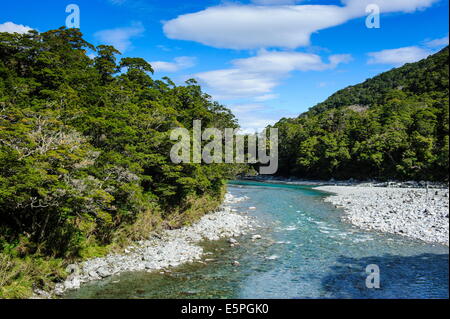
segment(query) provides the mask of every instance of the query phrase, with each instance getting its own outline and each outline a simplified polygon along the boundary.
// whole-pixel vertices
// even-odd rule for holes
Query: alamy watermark
[[[70,14],[66,17],[66,19],[65,23],[67,28],[80,28],[80,9],[78,5],[74,4],[69,4],[66,8],[65,12]]]
[[[264,164],[259,167],[259,174],[275,174],[278,168],[278,128],[271,128],[258,134],[245,135],[239,134],[239,130],[234,128],[226,128],[222,130],[215,128],[205,128],[202,133],[201,120],[193,120],[192,135],[187,128],[178,128],[171,130],[170,139],[174,141],[178,141],[172,148],[170,152],[170,156],[173,163],[209,163],[255,163]],[[202,148],[202,142],[206,143]]]
[[[365,282],[366,283],[366,287],[370,289],[376,288],[376,289],[380,288],[380,270],[378,265],[374,264],[371,264],[366,267],[366,272],[368,275]]]
[[[366,8],[366,13],[370,14],[366,17],[365,23],[367,28],[371,29],[372,28],[380,28],[380,7],[376,4],[368,4]]]

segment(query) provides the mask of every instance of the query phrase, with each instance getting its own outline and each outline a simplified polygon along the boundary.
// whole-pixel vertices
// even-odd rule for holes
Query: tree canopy
[[[193,200],[207,196],[219,201],[225,180],[231,168],[226,164],[173,164],[170,159],[170,150],[175,141],[170,140],[170,131],[176,127],[191,128],[193,120],[202,120],[202,127],[237,127],[237,123],[230,111],[210,98],[194,80],[187,81],[185,86],[177,86],[170,79],[156,80],[151,78],[152,66],[142,58],[118,58],[120,52],[111,46],[101,45],[95,47],[85,41],[79,30],[62,28],[41,33],[33,32],[25,34],[0,33],[0,246],[24,246],[24,252],[55,256],[79,256],[89,244],[107,245],[124,225],[133,225],[140,216],[159,207],[166,215],[177,211],[180,215],[177,220],[188,220],[182,216]],[[89,51],[95,51],[95,58],[88,57]]]
[[[448,46],[441,51],[418,62],[406,64],[401,67],[381,74],[360,84],[348,87],[335,93],[323,102],[318,104],[296,118],[290,119],[284,118],[274,125],[279,129],[280,143],[279,175],[308,178],[334,178],[345,179],[350,178],[365,179],[372,178],[384,180],[389,179],[406,179],[448,181],[449,143],[449,112],[448,93],[449,87]]]

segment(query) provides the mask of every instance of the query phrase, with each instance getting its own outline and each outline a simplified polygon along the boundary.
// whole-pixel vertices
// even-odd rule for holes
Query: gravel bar
[[[449,190],[444,188],[438,189],[412,188],[371,187],[351,186],[320,186],[315,189],[327,192],[333,193],[324,200],[345,209],[343,219],[361,228],[402,235],[432,243],[449,245]]]

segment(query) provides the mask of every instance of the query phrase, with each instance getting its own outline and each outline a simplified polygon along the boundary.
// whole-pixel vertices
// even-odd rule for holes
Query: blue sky
[[[208,93],[235,113],[245,130],[259,129],[284,117],[296,116],[340,89],[359,82],[404,63],[417,61],[437,51],[448,44],[448,0],[343,0],[339,1],[289,0],[222,1],[216,0],[191,1],[171,0],[162,1],[150,0],[51,0],[29,1],[2,1],[0,8],[0,31],[25,32],[29,28],[45,31],[63,26],[68,15],[65,11],[67,4],[77,4],[80,9],[80,27],[87,40],[94,44],[113,44],[121,50],[124,56],[135,56],[144,58],[156,68],[155,77],[168,76],[178,84],[189,78],[196,78]],[[380,28],[366,28],[366,6],[375,3],[380,10]]]

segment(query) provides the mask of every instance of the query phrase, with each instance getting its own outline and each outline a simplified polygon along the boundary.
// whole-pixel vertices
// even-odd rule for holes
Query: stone
[[[148,262],[144,264],[144,268],[147,269],[151,269],[156,268],[156,265],[154,263]]]
[[[53,289],[54,294],[59,296],[63,294],[65,290],[65,287],[63,283],[57,283],[55,286],[54,291]]]
[[[279,258],[279,256],[275,255],[270,256],[266,257],[266,259],[270,260],[274,260]]]
[[[78,277],[74,277],[74,278],[70,280],[66,280],[64,283],[64,289],[68,290],[73,289],[77,289],[79,288],[81,283],[79,278]]]
[[[98,275],[103,278],[107,277],[111,275],[111,273],[108,269],[104,267],[100,267],[97,271]]]
[[[339,186],[335,187],[331,186],[320,187],[317,189],[328,191],[336,195],[327,196],[325,200],[337,206],[343,206],[345,210],[344,220],[364,229],[375,230],[402,235],[432,243],[440,243],[448,246],[449,242],[448,207],[448,189],[442,188],[432,194],[425,188],[418,188],[418,183],[411,181],[403,183],[396,183],[395,189],[376,184],[372,187],[351,186],[353,187]]]
[[[199,221],[191,225],[178,229],[160,231],[157,236],[153,234],[148,239],[135,242],[132,249],[128,247],[122,254],[110,254],[104,257],[87,260],[81,264],[83,271],[83,275],[75,275],[65,282],[55,286],[54,293],[62,294],[67,289],[76,289],[81,283],[96,280],[127,271],[152,271],[159,270],[163,273],[162,269],[168,267],[175,267],[183,263],[201,259],[204,254],[209,256],[210,252],[204,253],[203,249],[198,243],[204,240],[214,240],[231,237],[228,242],[235,246],[240,243],[233,237],[245,234],[254,224],[249,216],[233,211],[227,204],[235,203],[249,199],[244,197],[235,197],[230,194],[226,194],[224,203],[219,210],[203,216]],[[204,261],[215,261],[210,258]]]

